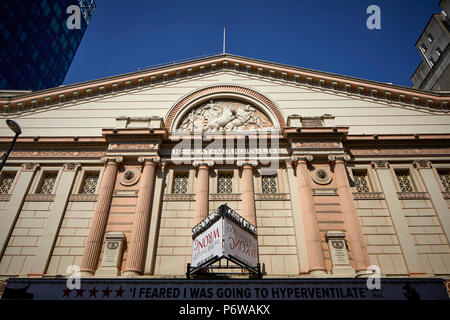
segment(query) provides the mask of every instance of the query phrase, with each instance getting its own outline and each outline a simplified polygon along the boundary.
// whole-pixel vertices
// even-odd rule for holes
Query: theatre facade
[[[82,279],[160,279],[186,278],[187,264],[192,262],[193,228],[224,203],[256,228],[256,255],[264,279],[353,279],[379,271],[382,279],[412,278],[444,281],[450,278],[450,93],[426,91],[224,54],[102,79],[33,92],[0,100],[1,121],[13,118],[23,130],[0,175],[0,278],[5,286],[12,279],[60,279],[79,267]],[[0,149],[6,152],[13,134],[4,124],[0,126]],[[246,276],[233,270],[229,278]]]

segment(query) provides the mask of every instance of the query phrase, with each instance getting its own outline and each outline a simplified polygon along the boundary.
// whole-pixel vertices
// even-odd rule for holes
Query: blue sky
[[[280,0],[266,1],[244,0],[237,1],[171,0],[152,1],[142,0],[96,0],[97,8],[63,84],[68,84],[136,71],[141,67],[222,52],[223,25],[227,27],[227,53],[301,67],[406,86],[411,86],[410,76],[420,61],[420,56],[414,45],[432,14],[440,12],[439,0],[336,0],[290,1]],[[366,8],[373,3],[381,8],[381,30],[369,30],[366,26]]]

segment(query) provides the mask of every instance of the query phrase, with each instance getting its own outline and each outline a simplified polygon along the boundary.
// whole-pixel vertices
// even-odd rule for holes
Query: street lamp
[[[0,165],[0,173],[3,168],[10,153],[18,137],[22,132],[20,127],[18,123],[12,120],[8,119],[7,118],[6,123],[11,130],[15,133],[15,135],[8,150],[4,156],[3,157],[2,163]]]

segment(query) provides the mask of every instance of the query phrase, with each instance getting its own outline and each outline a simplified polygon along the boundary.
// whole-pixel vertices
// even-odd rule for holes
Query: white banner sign
[[[200,265],[217,256],[222,256],[223,252],[223,219],[220,219],[214,223],[207,229],[196,237],[193,241],[192,250],[192,266],[195,267]]]
[[[254,237],[234,223],[228,219],[224,219],[224,252],[225,256],[231,256],[235,258],[249,266],[256,266],[258,262],[257,247],[257,241]]]

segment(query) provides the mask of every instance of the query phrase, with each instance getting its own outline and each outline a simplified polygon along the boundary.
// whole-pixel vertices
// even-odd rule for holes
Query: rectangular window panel
[[[188,181],[188,174],[177,174],[174,179],[173,186],[173,193],[176,194],[185,194],[187,193]]]
[[[53,192],[56,182],[57,174],[55,173],[51,173],[44,175],[41,181],[40,187],[38,188],[37,193],[44,194],[50,194]]]
[[[13,182],[15,178],[16,173],[6,173],[1,177],[0,186],[0,194],[9,194],[10,191],[12,187]]]
[[[438,171],[439,177],[443,186],[445,192],[450,192],[450,169],[439,169]]]
[[[260,178],[262,179],[262,192],[265,193],[277,193],[276,175],[264,175]]]
[[[83,183],[81,193],[84,194],[95,194],[99,177],[99,174],[97,173],[88,173],[90,174],[86,174]]]
[[[219,174],[218,183],[218,193],[228,194],[232,193],[232,178],[233,178],[232,174]]]
[[[354,170],[353,172],[353,176],[356,190],[361,193],[366,192],[371,192],[367,171],[365,170]]]
[[[414,192],[415,190],[410,174],[409,169],[404,169],[406,170],[395,170],[396,177],[400,188],[401,192]]]

